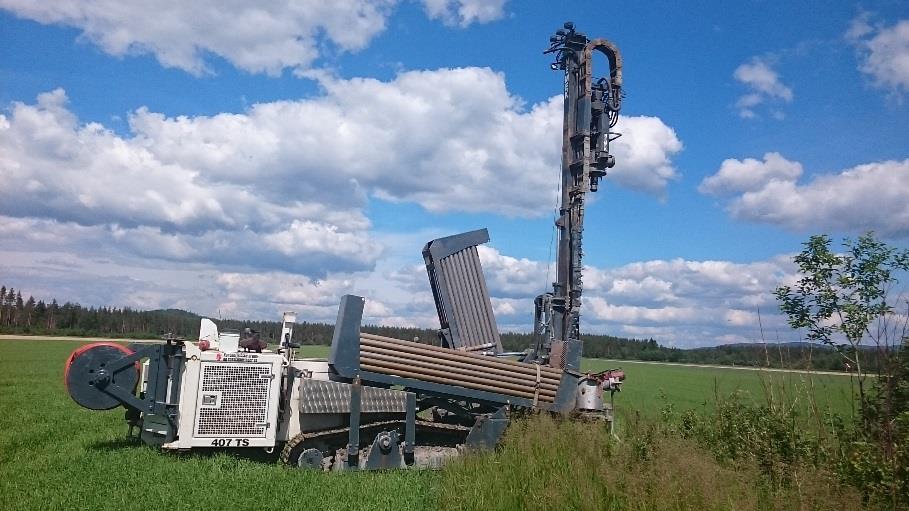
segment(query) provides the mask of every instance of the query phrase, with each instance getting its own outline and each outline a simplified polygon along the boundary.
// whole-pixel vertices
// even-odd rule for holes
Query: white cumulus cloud
[[[487,23],[502,18],[504,14],[504,7],[508,0],[422,0],[427,16],[432,19],[440,19],[447,25],[466,27],[474,23]]]
[[[335,270],[367,269],[380,257],[384,247],[369,236],[371,224],[364,211],[370,198],[415,203],[432,212],[478,212],[527,217],[546,215],[556,200],[560,142],[561,107],[558,97],[528,107],[508,90],[502,75],[484,67],[403,72],[391,80],[322,78],[323,94],[305,99],[255,104],[243,113],[171,117],[140,107],[129,115],[129,134],[118,134],[100,124],[81,122],[69,108],[66,93],[61,89],[39,95],[34,104],[13,103],[7,114],[0,114],[0,215],[41,220],[36,225],[48,228],[91,226],[93,237],[134,253],[174,261],[210,260],[219,264],[300,271],[316,276]],[[682,147],[673,130],[656,117],[639,116],[624,119],[619,126],[626,133],[615,145],[618,163],[608,180],[660,196],[676,173],[670,158]]]
[[[29,221],[0,216],[0,271],[6,283],[39,296],[80,301],[86,305],[126,305],[145,308],[179,307],[214,316],[259,319],[278,318],[282,310],[296,310],[303,321],[334,321],[340,296],[350,292],[367,298],[366,322],[436,328],[438,323],[426,274],[418,258],[424,239],[401,248],[410,256],[404,258],[406,279],[394,278],[383,258],[372,271],[332,272],[318,278],[276,270],[251,271],[232,270],[204,260],[184,262],[162,261],[152,264],[140,254],[120,253],[92,233],[94,227],[52,225],[43,229]],[[581,324],[584,332],[654,338],[667,345],[686,346],[760,340],[759,312],[767,338],[795,339],[776,310],[772,290],[781,283],[792,282],[796,275],[789,256],[780,256],[747,264],[727,261],[677,259],[638,261],[615,267],[586,267]],[[494,249],[483,249],[480,254],[500,329],[526,331],[531,327],[534,295],[547,289],[543,287],[548,263],[504,254]],[[55,235],[42,238],[41,232]]]
[[[543,262],[535,261],[525,258],[517,258],[501,254],[497,249],[481,244],[478,248],[480,260],[487,278],[487,284],[491,293],[498,297],[505,298],[518,296],[523,297],[533,296],[547,290],[555,276],[554,266]]]
[[[868,13],[854,19],[845,37],[854,44],[859,52],[861,60],[859,68],[862,72],[870,76],[876,86],[890,91],[898,95],[909,92],[909,19],[903,19],[890,26],[882,25],[871,25]]]
[[[184,155],[168,156],[154,150],[154,139],[137,128],[132,138],[123,138],[95,123],[81,124],[67,108],[65,92],[58,90],[40,95],[35,105],[14,104],[9,117],[0,114],[0,175],[5,185],[0,191],[0,214],[28,220],[35,229],[51,233],[73,231],[93,240],[152,258],[282,268],[321,273],[333,269],[370,268],[381,250],[370,248],[369,223],[362,211],[364,196],[346,201],[325,201],[315,193],[296,193],[291,184],[278,189],[211,173],[203,165]],[[152,115],[140,111],[136,117]]]
[[[778,153],[771,152],[765,154],[762,160],[747,158],[743,160],[729,159],[723,161],[717,173],[704,179],[697,190],[703,193],[713,195],[721,195],[758,190],[772,180],[793,181],[802,175],[802,167],[800,163],[788,160]]]
[[[82,29],[83,36],[111,55],[153,54],[163,66],[179,68],[194,74],[202,74],[210,71],[205,59],[210,53],[222,57],[238,68],[253,73],[279,74],[285,67],[305,71],[320,56],[320,46],[327,42],[344,51],[355,51],[365,48],[374,37],[385,29],[386,19],[397,0],[304,0],[300,1],[268,0],[251,3],[210,0],[145,2],[133,0],[60,0],[41,2],[26,0],[0,0],[0,7],[21,17],[47,24],[62,24]]]
[[[803,182],[799,181],[802,169],[799,163],[790,161],[775,153],[767,153],[763,162],[753,159],[724,161],[719,171],[702,181],[700,192],[718,195],[728,195],[727,211],[735,218],[778,225],[797,231],[837,231],[858,232],[873,230],[883,235],[902,238],[909,236],[909,159],[900,161],[891,160],[863,164],[834,173],[818,174]]]
[[[671,161],[672,157],[683,149],[683,145],[674,130],[657,117],[647,116],[626,116],[620,118],[616,130],[623,135],[611,144],[612,151],[616,158],[616,167],[610,170],[607,179],[620,185],[660,197],[664,196],[669,182],[678,178],[679,174]]]
[[[746,87],[749,91],[740,97],[735,104],[741,118],[754,118],[758,116],[756,109],[759,105],[768,103],[791,102],[794,96],[791,88],[782,82],[778,73],[772,67],[771,63],[765,59],[755,57],[737,67],[732,76]],[[774,109],[773,116],[779,118],[783,116],[782,112]]]
[[[664,343],[680,346],[707,345],[738,340],[760,341],[760,324],[786,337],[788,331],[784,319],[778,314],[772,292],[779,284],[795,279],[795,269],[788,256],[779,256],[767,260],[744,263],[726,261],[677,259],[641,261],[610,268],[585,266],[582,308],[582,330],[586,332],[654,338]],[[480,253],[498,323],[504,328],[529,329],[532,318],[532,300],[537,293],[550,290],[543,285],[548,265],[543,262],[509,256],[491,248],[483,247]]]

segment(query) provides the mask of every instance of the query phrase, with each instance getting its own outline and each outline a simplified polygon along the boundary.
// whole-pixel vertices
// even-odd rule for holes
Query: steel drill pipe
[[[535,366],[529,365],[523,368],[501,365],[491,362],[465,357],[460,353],[443,354],[389,344],[362,344],[361,349],[383,348],[394,352],[398,357],[407,356],[421,356],[439,363],[446,363],[463,364],[463,366],[475,369],[482,368],[496,369],[508,375],[518,377],[526,376],[536,380],[538,374],[540,379],[557,381],[561,380],[561,374],[541,370],[537,373]]]
[[[485,381],[492,381],[532,387],[538,386],[536,379],[528,376],[520,377],[504,374],[497,374],[487,370],[453,365],[441,364],[434,361],[420,360],[414,355],[407,357],[378,353],[372,351],[362,350],[360,358],[361,363],[386,363],[409,364],[415,368],[442,371],[446,371],[450,374],[462,375],[481,378]],[[540,379],[539,388],[555,391],[558,387],[558,382]]]
[[[368,366],[385,368],[385,372],[390,371],[395,371],[399,375],[404,371],[414,374],[421,375],[421,379],[430,376],[444,378],[464,383],[468,382],[475,384],[487,385],[492,388],[498,388],[503,390],[534,393],[534,385],[530,384],[515,384],[496,381],[491,381],[487,378],[477,377],[461,374],[452,374],[445,371],[411,366],[407,364],[370,359],[361,361],[361,367]],[[540,389],[538,393],[542,396],[555,396],[556,391],[552,389]]]
[[[503,358],[497,358],[473,353],[466,351],[456,350],[410,341],[399,339],[363,332],[360,332],[361,340],[364,339],[387,342],[402,346],[413,347],[423,350],[446,354],[453,354],[465,355],[483,360],[488,360],[515,367],[526,368],[533,364],[525,363]],[[561,370],[546,366],[540,366],[542,370],[551,372],[561,374]]]
[[[487,377],[461,374],[463,373],[452,372],[442,369],[436,369],[414,366],[406,362],[392,362],[374,359],[361,359],[361,367],[367,365],[384,367],[388,370],[394,370],[398,371],[403,370],[415,374],[423,374],[446,378],[453,381],[468,381],[474,383],[486,385],[490,387],[499,387],[507,389],[532,392],[536,389],[551,394],[555,394],[558,390],[554,388],[537,388],[534,382],[518,383],[492,380]]]
[[[449,353],[442,353],[431,351],[424,351],[417,349],[409,349],[393,344],[381,344],[377,341],[361,340],[361,350],[371,350],[392,355],[406,354],[424,358],[430,361],[442,363],[457,363],[472,368],[482,365],[509,375],[529,375],[535,377],[538,373],[534,364],[524,364],[517,366],[495,364],[495,360],[488,356],[472,355],[464,356],[464,352],[445,350]],[[556,380],[561,379],[563,372],[539,365],[541,377]],[[491,365],[486,362],[493,362]]]
[[[538,380],[532,375],[510,372],[494,368],[477,367],[468,363],[434,359],[423,355],[403,354],[387,349],[367,346],[361,348],[361,360],[369,358],[376,358],[391,362],[404,362],[411,363],[432,369],[447,369],[453,372],[467,372],[476,376],[491,378],[497,378],[523,384],[534,384]],[[539,381],[541,386],[553,388],[558,388],[559,380],[541,375]]]
[[[474,383],[442,377],[415,373],[404,370],[397,370],[392,372],[379,366],[375,366],[368,364],[362,364],[361,369],[384,374],[389,374],[448,385],[459,386],[501,394],[530,399],[534,399],[534,393],[510,390],[483,384]],[[546,395],[540,394],[537,400],[545,402],[553,402],[554,398]]]
[[[555,382],[561,380],[561,372],[540,370],[538,374],[535,366],[529,364],[523,367],[499,364],[495,361],[483,356],[467,355],[457,352],[442,352],[426,351],[416,348],[377,341],[371,341],[361,344],[361,349],[384,349],[392,351],[398,356],[421,356],[439,363],[459,363],[469,368],[486,368],[495,369],[511,376],[520,377],[525,376],[536,379],[538,375],[541,380],[551,380]]]
[[[411,342],[376,336],[369,334],[361,334],[361,346],[377,346],[399,351],[429,356],[442,359],[469,362],[475,365],[494,367],[516,372],[520,372],[536,376],[538,368],[541,375],[547,375],[560,380],[563,372],[550,367],[507,360],[431,346]]]

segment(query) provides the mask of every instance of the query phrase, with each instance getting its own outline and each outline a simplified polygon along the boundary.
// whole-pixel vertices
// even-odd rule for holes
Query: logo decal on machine
[[[257,363],[259,360],[259,355],[254,353],[236,353],[232,354],[223,354],[223,361],[230,362],[240,362]]]

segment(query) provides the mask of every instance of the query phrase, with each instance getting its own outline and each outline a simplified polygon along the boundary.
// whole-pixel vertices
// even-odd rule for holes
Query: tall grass
[[[811,374],[803,375],[802,384],[782,384],[769,374],[763,375],[764,403],[749,403],[739,391],[726,395],[716,394],[714,407],[708,412],[697,413],[690,409],[676,414],[669,403],[664,408],[661,427],[682,438],[692,440],[726,466],[746,466],[757,467],[766,487],[777,493],[816,483],[803,477],[803,470],[821,475],[857,493],[864,507],[876,509],[909,509],[909,422],[901,423],[903,417],[909,420],[909,410],[899,416],[891,428],[896,436],[883,439],[876,434],[874,419],[854,412],[847,418],[828,407],[818,405],[818,394]],[[880,386],[876,385],[870,396],[874,396]]]
[[[672,429],[651,421],[626,424],[621,442],[612,439],[603,425],[555,420],[547,416],[535,416],[519,420],[512,426],[501,449],[494,454],[469,456],[459,460],[443,472],[439,500],[441,509],[612,510],[758,510],[856,509],[862,504],[856,491],[838,484],[833,474],[809,465],[792,467],[797,485],[772,485],[757,465],[746,463],[725,463],[695,440],[674,433]]]
[[[900,496],[909,483],[904,466],[888,464],[861,426],[862,420],[854,414],[843,417],[842,407],[833,407],[811,374],[798,376],[763,373],[761,377],[762,396],[740,390],[724,393],[715,380],[713,400],[703,406],[676,408],[674,400],[667,399],[658,417],[625,412],[620,442],[611,437],[603,425],[555,420],[548,416],[529,416],[514,422],[500,451],[488,456],[468,456],[443,472],[438,499],[442,509],[713,510],[726,509],[744,510],[909,509],[909,494]],[[909,448],[903,444],[898,454]]]

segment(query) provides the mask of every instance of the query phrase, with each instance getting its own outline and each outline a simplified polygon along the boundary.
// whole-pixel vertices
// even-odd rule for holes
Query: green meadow
[[[181,454],[168,453],[128,440],[122,409],[99,413],[82,409],[71,401],[63,387],[62,372],[66,358],[80,341],[0,341],[0,510],[45,510],[66,509],[121,510],[137,507],[155,509],[395,509],[820,509],[826,506],[793,498],[768,497],[750,473],[721,466],[695,446],[686,444],[657,449],[647,473],[636,463],[632,441],[614,441],[600,425],[558,422],[545,417],[521,422],[509,431],[504,447],[496,454],[469,456],[440,471],[399,471],[380,473],[316,473],[281,467],[273,456],[258,450],[206,451]],[[810,411],[814,405],[849,413],[849,377],[769,373],[729,369],[697,368],[585,359],[585,371],[622,366],[627,375],[626,387],[616,400],[621,420],[637,423],[656,418],[668,404],[678,409],[710,407],[714,397],[738,390],[757,402],[767,399],[768,388]],[[688,481],[693,474],[728,489],[728,498],[717,498],[707,482]],[[305,347],[304,356],[326,356],[327,347]],[[813,386],[818,403],[800,396]],[[675,467],[682,456],[692,468]],[[675,493],[661,492],[654,484],[662,485]],[[811,495],[825,495],[815,489]]]

